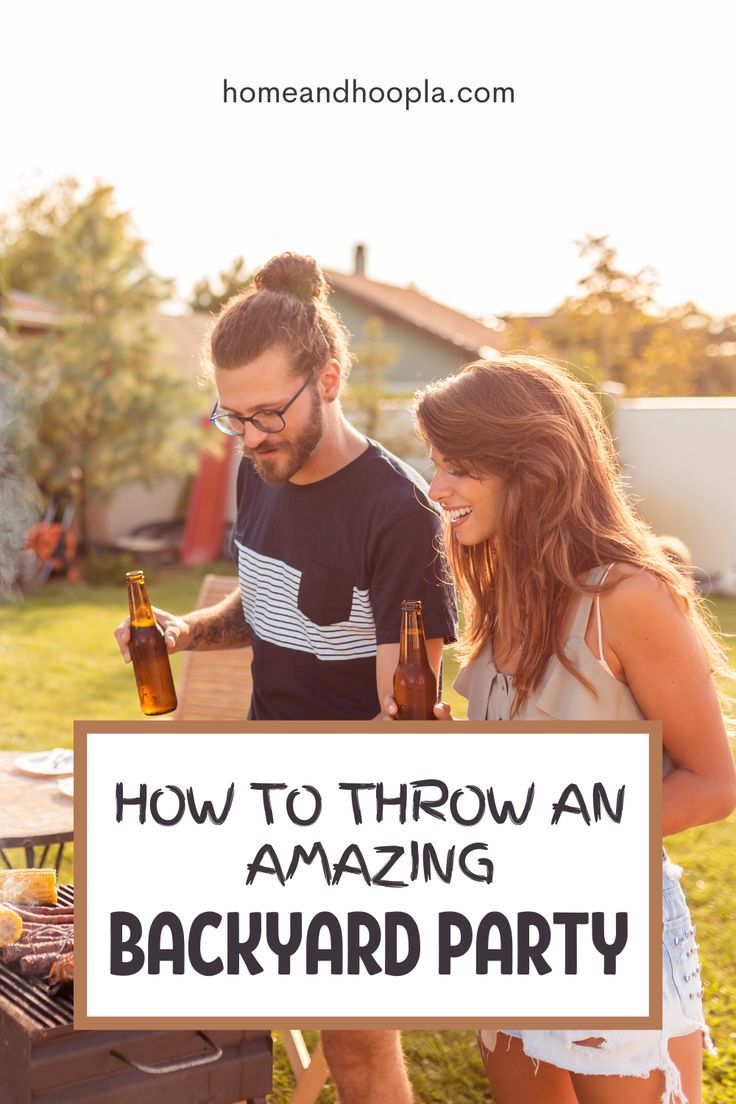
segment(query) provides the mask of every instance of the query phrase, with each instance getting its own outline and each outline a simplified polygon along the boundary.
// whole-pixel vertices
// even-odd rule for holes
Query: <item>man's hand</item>
[[[164,638],[168,652],[172,653],[184,650],[189,646],[191,635],[190,627],[184,619],[153,606],[152,609],[157,622],[161,627],[164,633]],[[130,646],[130,618],[126,618],[115,630],[114,634],[122,656],[126,663],[131,662]]]
[[[240,597],[241,592],[237,589],[216,605],[193,611],[182,618],[152,606],[158,624],[162,627],[168,652],[172,653],[185,650],[216,650],[245,647],[251,643],[250,632],[245,620]],[[125,619],[114,632],[122,655],[126,662],[130,662],[130,619]]]

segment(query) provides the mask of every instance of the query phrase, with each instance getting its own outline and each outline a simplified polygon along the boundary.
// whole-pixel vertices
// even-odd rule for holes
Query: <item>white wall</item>
[[[141,483],[127,484],[114,493],[109,503],[92,503],[88,522],[91,542],[111,545],[119,538],[129,534],[131,530],[146,523],[174,518],[181,493],[182,483],[181,478],[163,478],[155,481],[149,489]]]
[[[678,536],[690,547],[695,565],[713,575],[731,570],[736,564],[736,398],[671,398],[667,399],[620,399],[614,419],[614,433],[625,477],[638,503],[638,510],[656,532]]]

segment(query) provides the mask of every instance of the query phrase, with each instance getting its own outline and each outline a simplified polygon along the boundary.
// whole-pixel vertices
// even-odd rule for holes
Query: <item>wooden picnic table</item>
[[[73,840],[73,801],[60,792],[57,778],[39,778],[23,774],[14,767],[14,761],[23,753],[19,751],[0,751],[0,862],[9,868],[11,864],[4,851],[9,848],[24,848],[27,867],[34,866],[34,847],[44,847],[38,865],[45,866],[50,847],[58,845],[55,865],[58,872],[65,843]]]

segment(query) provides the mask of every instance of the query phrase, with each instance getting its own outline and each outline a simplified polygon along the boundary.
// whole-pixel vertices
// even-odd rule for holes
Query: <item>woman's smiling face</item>
[[[442,507],[444,517],[448,519],[454,535],[461,544],[470,546],[495,538],[498,534],[501,506],[501,498],[504,481],[502,477],[492,474],[476,477],[457,463],[441,457],[433,447],[430,451],[430,458],[436,467],[428,495]]]

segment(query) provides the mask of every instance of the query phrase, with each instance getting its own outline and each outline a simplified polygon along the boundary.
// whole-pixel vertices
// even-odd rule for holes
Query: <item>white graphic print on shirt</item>
[[[236,540],[241,596],[245,618],[253,633],[260,639],[281,647],[313,654],[320,660],[339,661],[376,656],[376,631],[368,591],[353,587],[351,610],[348,620],[329,625],[316,625],[297,606],[302,573],[282,561],[257,553]]]

